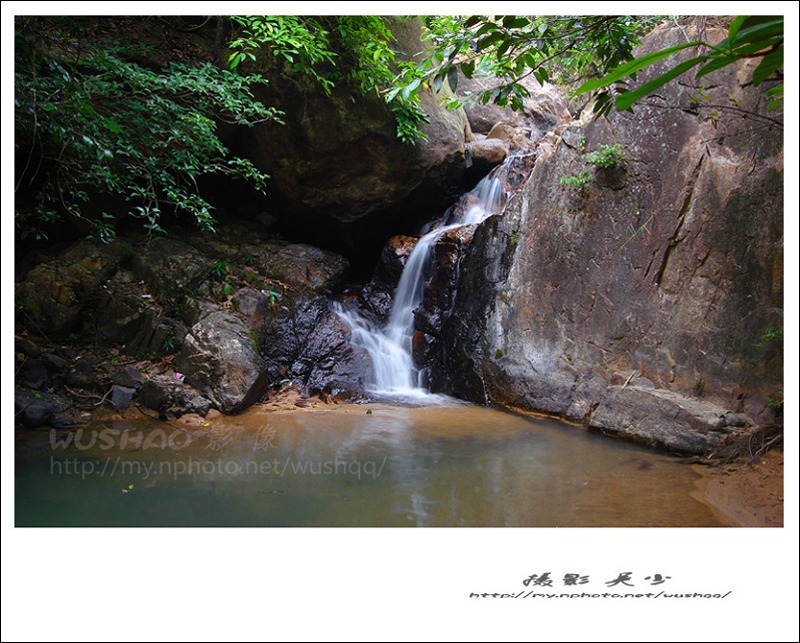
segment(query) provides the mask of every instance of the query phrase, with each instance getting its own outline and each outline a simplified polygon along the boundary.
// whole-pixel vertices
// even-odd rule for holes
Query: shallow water
[[[116,421],[72,434],[69,447],[62,445],[69,433],[40,431],[17,434],[16,521],[18,526],[522,526],[553,527],[628,526],[719,526],[715,513],[692,497],[699,474],[673,458],[555,421],[468,405],[420,408],[366,405],[330,407],[281,412],[252,409],[241,416],[217,418],[210,426],[171,426],[147,420]]]

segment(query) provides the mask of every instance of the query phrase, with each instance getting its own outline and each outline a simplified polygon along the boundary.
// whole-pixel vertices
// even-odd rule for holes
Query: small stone
[[[135,389],[117,385],[112,386],[111,398],[111,402],[114,407],[119,410],[125,409],[129,407],[135,393]]]
[[[40,357],[45,365],[45,366],[50,373],[59,374],[63,373],[66,369],[66,360],[53,353],[46,353]]]
[[[21,416],[21,420],[24,426],[30,429],[45,425],[51,417],[53,412],[52,408],[46,401],[36,400],[27,405],[22,412]]]
[[[138,370],[131,366],[126,366],[116,373],[113,378],[113,382],[119,386],[134,389],[139,389],[145,381],[145,378]]]

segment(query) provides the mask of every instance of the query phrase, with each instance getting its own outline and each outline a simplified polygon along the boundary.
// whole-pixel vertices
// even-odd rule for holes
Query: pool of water
[[[441,407],[397,407],[376,404],[312,408],[276,413],[255,408],[240,416],[215,418],[212,422],[163,423],[141,419],[121,420],[95,425],[76,432],[25,431],[17,434],[15,508],[17,526],[520,526],[549,527],[640,526],[718,526],[722,524],[711,509],[693,497],[699,476],[692,468],[668,456],[552,420],[468,405]]]

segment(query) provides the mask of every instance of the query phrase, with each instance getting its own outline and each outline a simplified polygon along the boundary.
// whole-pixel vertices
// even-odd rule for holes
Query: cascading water
[[[419,369],[415,367],[412,356],[412,342],[414,331],[414,313],[422,301],[425,287],[431,276],[430,271],[433,248],[439,238],[450,230],[480,223],[490,216],[502,211],[506,200],[505,188],[500,178],[509,161],[486,177],[469,193],[463,197],[454,211],[459,213],[448,224],[435,227],[420,238],[407,261],[397,288],[388,322],[381,328],[376,328],[354,310],[335,304],[335,312],[351,328],[351,344],[365,348],[372,362],[373,372],[367,392],[374,396],[424,401],[434,401],[441,398],[431,394],[421,386]]]

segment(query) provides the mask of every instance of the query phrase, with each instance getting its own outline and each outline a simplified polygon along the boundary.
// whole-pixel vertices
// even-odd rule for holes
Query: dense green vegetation
[[[240,16],[231,18],[226,68],[213,64],[212,58],[154,66],[141,63],[138,58],[144,45],[133,38],[124,44],[88,39],[77,20],[60,17],[19,17],[15,28],[15,64],[16,222],[20,239],[43,239],[51,223],[67,220],[105,240],[111,238],[122,212],[140,220],[149,232],[162,232],[162,214],[168,211],[186,215],[202,228],[213,230],[213,208],[201,190],[202,178],[215,174],[242,179],[262,190],[268,177],[245,158],[232,154],[219,138],[220,123],[249,126],[266,121],[280,122],[281,112],[256,100],[253,90],[269,80],[252,69],[285,69],[312,77],[327,94],[339,83],[358,93],[383,95],[396,119],[398,137],[409,144],[424,137],[420,127],[427,119],[420,102],[420,92],[457,86],[459,75],[485,74],[496,79],[492,87],[466,97],[442,94],[450,108],[475,100],[520,108],[530,92],[522,81],[530,76],[594,93],[595,110],[605,115],[613,107],[629,110],[635,102],[691,68],[699,66],[698,77],[743,58],[761,59],[753,74],[754,85],[780,76],[783,63],[783,19],[779,17],[738,17],[731,23],[728,40],[714,47],[698,40],[634,60],[633,48],[664,16],[447,16],[426,18],[428,48],[424,55],[406,59],[398,53],[392,30],[393,18],[370,16]],[[689,47],[701,46],[703,52],[639,87],[631,87],[638,72]],[[782,87],[770,88],[773,109],[780,105]]]
[[[75,22],[62,18],[19,18],[15,35],[15,132],[17,159],[17,189],[16,220],[21,238],[46,236],[46,224],[65,218],[86,222],[94,234],[106,240],[113,237],[116,212],[85,213],[90,198],[104,194],[141,221],[149,231],[161,231],[159,220],[165,207],[189,214],[201,228],[212,229],[212,207],[200,193],[197,180],[204,175],[219,173],[245,179],[262,188],[267,177],[248,160],[231,155],[216,133],[218,121],[248,126],[267,120],[279,120],[280,113],[254,100],[252,86],[268,82],[258,74],[243,76],[205,62],[194,65],[174,63],[155,71],[130,60],[137,46],[102,46],[84,40]],[[20,191],[33,197],[20,198]]]
[[[391,30],[392,19],[378,16],[236,16],[231,19],[241,27],[241,33],[229,44],[232,51],[229,57],[231,67],[236,68],[242,63],[256,60],[260,50],[291,65],[294,71],[312,76],[326,93],[330,93],[335,85],[344,83],[357,90],[363,95],[375,92],[386,95],[397,123],[397,136],[405,142],[412,144],[425,136],[418,126],[428,119],[420,106],[419,95],[412,89],[401,93],[392,91],[399,73],[414,73],[416,64],[401,59],[394,47],[394,36]]]
[[[419,63],[416,69],[405,71],[406,86],[416,87],[421,83],[430,83],[437,91],[446,80],[452,90],[456,89],[459,71],[469,79],[476,74],[487,74],[497,79],[496,85],[473,96],[449,99],[449,106],[455,107],[470,101],[497,104],[519,109],[530,92],[522,82],[529,75],[541,82],[550,81],[563,85],[569,85],[580,79],[597,76],[631,59],[633,47],[639,43],[642,36],[663,20],[662,16],[442,16],[428,19],[429,37],[432,47],[428,56]]]

